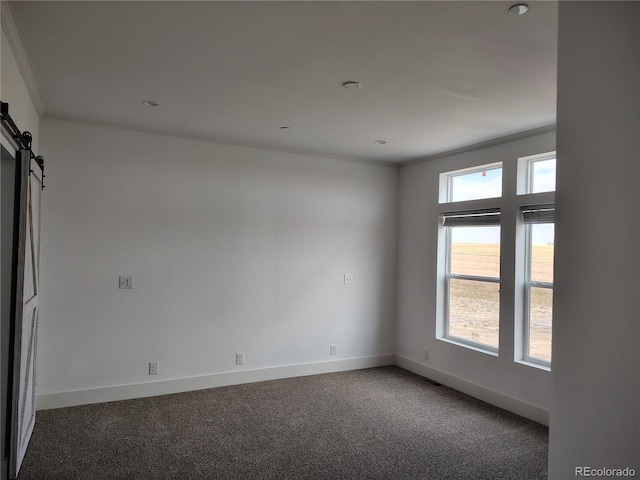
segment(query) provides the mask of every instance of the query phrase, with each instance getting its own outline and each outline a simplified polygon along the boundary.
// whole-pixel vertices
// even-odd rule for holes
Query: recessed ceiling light
[[[383,145],[387,143],[385,140],[377,140],[373,143],[380,145]]]
[[[529,9],[528,5],[523,3],[521,4],[516,4],[510,7],[508,11],[511,15],[515,16],[519,16],[525,14]]]
[[[159,104],[158,102],[151,100],[146,100],[142,102],[145,106],[157,107]]]
[[[361,87],[361,83],[354,81],[347,81],[342,84],[343,87],[346,88],[351,89],[355,89]]]

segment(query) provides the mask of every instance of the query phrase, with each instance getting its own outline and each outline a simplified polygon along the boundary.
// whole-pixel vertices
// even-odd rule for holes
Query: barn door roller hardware
[[[21,133],[9,113],[9,107],[8,103],[0,101],[1,124],[9,133],[20,149],[29,151],[31,158],[35,160],[37,164],[40,168],[43,174],[42,189],[44,189],[44,179],[47,175],[44,175],[44,160],[43,156],[36,156],[32,150],[32,144],[33,138],[31,133],[27,131]]]

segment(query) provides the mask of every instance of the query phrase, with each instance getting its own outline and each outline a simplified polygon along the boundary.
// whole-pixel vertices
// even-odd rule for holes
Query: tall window
[[[438,249],[437,338],[495,355],[500,352],[500,330],[511,323],[515,335],[511,338],[502,337],[502,342],[511,342],[515,361],[544,368],[550,368],[553,283],[555,210],[555,152],[520,158],[510,164],[495,163],[441,174],[439,198],[441,213]]]
[[[477,218],[472,214],[469,226],[448,226],[449,243],[448,247],[449,269],[447,274],[448,310],[447,336],[493,348],[497,351],[499,338],[500,298],[500,241],[499,210],[497,214],[491,215],[496,223],[492,226],[478,226],[472,223]],[[445,225],[452,218],[445,216]]]
[[[551,362],[551,338],[552,316],[553,285],[554,245],[554,233],[553,210],[549,210],[551,218],[544,221],[538,221],[527,219],[530,209],[525,209],[523,213],[526,225],[526,233],[527,263],[525,287],[525,359],[530,360],[541,360],[545,362]]]
[[[521,218],[525,234],[524,239],[525,265],[523,287],[523,306],[521,326],[523,331],[522,360],[544,366],[550,366],[551,361],[553,304],[553,281],[555,230],[555,211],[554,200],[556,159],[555,152],[521,159],[518,166],[525,178],[525,188],[520,197],[522,203],[530,199],[536,201],[545,200],[545,203],[536,205],[526,204],[520,206]]]
[[[440,193],[443,201],[448,203],[463,202],[471,208],[459,211],[445,211],[442,216],[442,225],[444,229],[444,259],[445,265],[444,282],[443,337],[455,342],[497,353],[499,345],[500,301],[500,209],[495,207],[485,208],[474,208],[486,203],[488,199],[500,198],[502,191],[502,164],[492,164],[469,170],[453,172],[442,178],[445,191]]]

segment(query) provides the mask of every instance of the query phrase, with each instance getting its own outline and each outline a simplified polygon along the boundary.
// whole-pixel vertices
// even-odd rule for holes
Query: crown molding
[[[486,141],[431,155],[418,159],[401,163],[400,166],[402,167],[434,160],[472,151],[530,137],[537,135],[556,131],[556,124],[546,126],[540,127],[509,135],[500,137]]]
[[[333,155],[320,152],[309,151],[298,149],[288,149],[276,148],[270,145],[250,142],[233,142],[220,138],[212,136],[186,135],[182,133],[168,130],[147,128],[125,125],[113,122],[89,119],[77,117],[46,113],[40,118],[71,123],[122,130],[169,137],[236,147],[249,148],[276,152],[325,158],[335,160],[347,161],[393,167],[398,167],[401,165],[394,162],[356,157]]]
[[[0,13],[1,26],[6,35],[9,45],[11,49],[19,70],[38,116],[42,116],[45,113],[43,104],[34,78],[26,56],[9,6],[7,0],[2,0],[0,3],[1,8]]]

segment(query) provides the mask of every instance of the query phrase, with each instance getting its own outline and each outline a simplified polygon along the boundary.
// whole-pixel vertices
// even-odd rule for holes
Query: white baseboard
[[[383,355],[313,363],[228,372],[209,375],[110,387],[45,394],[38,395],[36,401],[37,409],[42,410],[154,396],[211,388],[286,378],[393,365],[395,364],[395,354]]]
[[[135,384],[37,395],[37,409],[42,410],[162,395],[225,386],[295,377],[384,366],[395,365],[506,410],[545,425],[549,425],[549,411],[541,407],[520,400],[460,378],[400,355],[389,354],[376,356],[285,366],[227,372],[209,375]]]
[[[549,425],[549,411],[539,406],[534,405],[463,379],[400,355],[395,355],[395,365],[437,382],[478,399],[503,409],[547,426]]]

